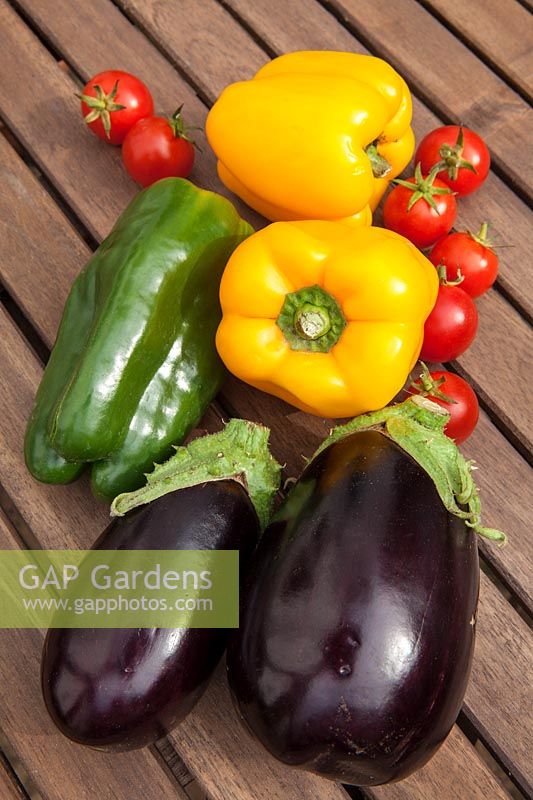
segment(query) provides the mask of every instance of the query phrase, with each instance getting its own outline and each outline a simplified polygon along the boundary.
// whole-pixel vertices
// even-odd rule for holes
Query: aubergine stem
[[[248,493],[256,511],[262,530],[268,523],[274,497],[279,487],[281,467],[271,455],[268,446],[270,430],[260,424],[238,419],[231,419],[222,431],[195,439],[186,446],[175,446],[176,454],[162,465],[154,465],[154,470],[146,475],[147,483],[138,490],[118,495],[111,505],[111,516],[121,516],[135,507],[145,504],[167,493],[212,481],[234,480],[240,483]]]
[[[461,518],[479,535],[503,545],[507,539],[505,533],[496,529],[483,527],[481,523],[481,511],[478,491],[472,476],[473,461],[467,461],[462,455],[454,441],[447,436],[443,430],[450,417],[449,413],[441,406],[423,396],[413,396],[402,402],[355,418],[344,425],[335,428],[317,451],[314,457],[331,444],[353,433],[371,429],[379,430],[401,447],[424,469],[433,481],[445,508],[451,513]]]

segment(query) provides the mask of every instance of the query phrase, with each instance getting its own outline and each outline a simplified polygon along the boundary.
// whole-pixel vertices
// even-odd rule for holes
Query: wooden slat
[[[514,775],[528,797],[533,795],[533,727],[529,717],[533,704],[533,685],[532,676],[533,654],[533,634],[525,621],[518,615],[486,576],[481,574],[480,600],[477,618],[477,635],[475,657],[471,679],[466,694],[464,710],[484,740]],[[501,741],[505,741],[505,753],[501,749]]]
[[[478,231],[482,220],[489,220],[497,242],[511,244],[512,248],[500,250],[500,276],[498,280],[502,287],[529,316],[533,313],[533,288],[529,284],[529,242],[531,223],[531,213],[528,207],[492,171],[482,189],[472,196],[460,200],[457,228]],[[253,4],[245,0],[227,0],[227,4],[249,25],[258,33],[272,51],[279,53],[297,49],[316,49],[347,50],[359,53],[368,52],[359,41],[330,14],[314,0],[254,0]],[[188,69],[196,77],[201,72],[202,59],[197,57],[196,49],[185,47],[180,32],[180,25],[170,16],[175,14],[175,4],[156,2],[144,3],[140,0],[119,0],[122,4],[137,15],[143,24],[168,52],[180,52],[182,60],[187,61]],[[415,97],[413,101],[413,125],[417,140],[442,123]],[[214,88],[215,96],[224,87],[226,73],[231,76],[231,59],[219,71],[217,83]],[[241,33],[227,22],[226,41],[231,36],[236,47],[240,41]],[[258,59],[256,67],[263,63]],[[161,19],[167,23],[161,26]]]
[[[15,775],[12,772],[10,766],[1,750],[0,751],[0,796],[4,800],[28,800],[28,796],[23,788],[17,780]],[[0,518],[0,531],[2,523]]]
[[[432,769],[425,769],[401,782],[365,791],[376,800],[431,800],[444,800],[448,798],[455,800],[484,800],[510,797],[500,784],[486,768],[474,749],[456,725],[447,740],[446,747],[439,750],[432,760]],[[469,785],[467,789],[464,782],[467,775],[469,776]]]
[[[442,19],[457,33],[464,37],[486,57],[490,63],[498,68],[526,94],[533,92],[533,27],[530,13],[516,0],[467,0],[424,0],[423,4],[439,14]]]
[[[208,790],[214,800],[310,800],[346,800],[346,794],[334,784],[283,766],[269,757],[242,729],[231,706],[225,684],[219,672],[206,695],[191,715],[171,735],[171,739],[191,770]],[[5,313],[0,308],[0,362],[3,372],[12,376],[11,380],[0,385],[0,434],[6,451],[11,454],[9,462],[0,462],[0,481],[10,494],[14,494],[26,475],[21,452],[21,444],[25,423],[39,377],[40,367]],[[40,545],[49,548],[86,547],[95,537],[101,508],[85,494],[82,499],[90,506],[86,510],[79,501],[79,485],[68,487],[45,487],[34,483],[31,498],[23,491],[19,497],[19,510],[32,529]],[[479,783],[479,771],[487,773],[481,783],[490,781],[490,773],[473,753],[472,769],[463,776],[465,797],[476,797],[476,788]],[[454,773],[456,766],[452,740],[444,745],[441,757],[447,757],[449,773]],[[438,777],[432,778],[434,760],[410,781],[440,781]],[[490,646],[495,654],[501,652],[500,642],[491,631]],[[63,512],[58,516],[54,497],[63,492]],[[35,736],[40,724],[36,723],[28,729]],[[517,719],[516,735],[520,735],[521,721]]]
[[[396,65],[411,85],[423,96],[455,122],[467,125],[484,137],[494,158],[513,184],[531,198],[533,191],[533,160],[529,143],[533,114],[527,103],[488,68],[438,21],[414,0],[395,0],[394,4],[386,0],[332,0],[331,5],[336,8],[354,29],[366,38],[372,48]]]
[[[1,279],[34,323],[48,347],[52,345],[70,284],[91,253],[46,192],[4,139],[0,136],[0,170],[11,192],[0,195],[0,222],[3,226],[3,243],[5,256],[0,266]],[[486,503],[486,517],[494,525],[507,526],[513,543],[507,548],[485,547],[486,556],[528,606],[533,606],[528,577],[528,565],[533,556],[533,543],[529,534],[528,510],[524,495],[531,472],[511,446],[482,415],[478,430],[466,445],[466,454],[478,461],[481,467],[477,475]],[[295,459],[286,447],[286,429],[304,432],[292,445],[309,456],[326,433],[328,426],[233,380],[225,387],[225,395],[237,412],[255,419],[261,418],[274,428],[280,462],[288,462],[289,474],[297,475],[303,463],[300,456]],[[492,468],[494,452],[498,452],[498,469]]]
[[[68,287],[68,283],[88,254],[88,247],[80,242],[76,234],[30,172],[5,142],[0,142],[0,164],[8,181],[17,191],[11,193],[8,204],[0,202],[0,217],[17,223],[14,236],[7,238],[3,268],[16,286],[16,275],[9,269],[15,269],[21,277],[20,266],[24,262],[27,245],[32,230],[38,235],[44,259],[30,265],[33,282],[46,287],[46,275],[53,273],[53,265],[64,256],[62,279],[53,289],[52,293],[41,292],[39,300],[47,312],[41,321],[45,341],[51,343]],[[524,472],[524,466],[515,452],[497,433],[486,418],[482,416],[482,423],[476,435],[480,444],[490,451],[498,448],[500,470],[481,470],[482,491],[488,487],[486,512],[492,516],[501,515],[501,522],[508,524],[521,509],[527,510],[524,518],[516,521],[522,528],[524,544],[531,539],[528,535],[527,506],[522,495],[512,494],[508,506],[500,498],[524,489],[524,485],[517,477]],[[265,403],[264,394],[249,395],[251,402],[244,407],[246,393],[236,380],[229,384],[227,395],[229,399],[241,404],[241,408],[252,416],[257,414],[256,401],[262,403],[263,411],[260,418],[273,425],[273,443],[276,454],[280,460],[287,460],[286,430],[291,429],[293,442],[292,461],[288,465],[290,474],[297,474],[301,464],[298,452],[309,456],[325,433],[324,425],[313,418],[295,411],[281,403],[276,407],[276,401]],[[524,562],[520,561],[527,586],[527,556],[516,543],[503,550],[490,549],[491,555],[524,556]],[[77,492],[75,487],[47,488],[51,501],[55,500],[57,492]],[[26,213],[27,197],[32,197],[31,213]],[[469,456],[477,455],[474,438],[474,447],[466,451]],[[502,476],[509,482],[501,486]],[[294,437],[294,431],[301,432],[300,437]],[[506,456],[510,461],[502,468]],[[34,526],[35,520],[28,520]],[[299,427],[300,420],[304,427]]]

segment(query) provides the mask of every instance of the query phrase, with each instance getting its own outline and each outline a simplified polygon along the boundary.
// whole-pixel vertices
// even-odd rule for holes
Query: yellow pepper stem
[[[328,352],[338,342],[346,324],[345,318],[339,305],[334,297],[319,286],[315,285],[303,288],[295,292],[287,294],[280,313],[276,321],[291,349],[319,352]]]
[[[392,168],[391,164],[378,152],[376,143],[374,141],[364,149],[370,161],[374,178],[382,178],[387,176],[391,172]]]

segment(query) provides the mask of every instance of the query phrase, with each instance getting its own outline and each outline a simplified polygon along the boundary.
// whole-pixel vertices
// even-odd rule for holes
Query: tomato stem
[[[424,362],[420,362],[421,366],[421,373],[417,381],[412,381],[410,385],[415,391],[422,396],[430,396],[441,400],[449,404],[457,404],[456,400],[440,391],[440,387],[445,381],[444,375],[437,379],[433,378],[427,366]]]
[[[197,126],[187,126],[183,118],[182,113],[184,105],[183,102],[169,118],[166,118],[173,132],[174,137],[183,139],[189,142],[201,153],[201,149],[197,144],[194,139],[191,139],[190,132],[194,130],[202,130]]]

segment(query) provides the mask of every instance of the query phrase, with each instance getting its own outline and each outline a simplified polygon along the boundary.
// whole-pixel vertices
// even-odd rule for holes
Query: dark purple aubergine
[[[42,663],[42,685],[46,705],[55,723],[66,736],[82,744],[105,749],[129,749],[142,746],[163,736],[186,716],[201,696],[211,675],[224,652],[228,631],[221,629],[51,629],[46,638]],[[240,563],[244,568],[259,537],[258,518],[244,489],[234,481],[220,481],[181,490],[164,496],[113,521],[97,542],[98,549],[163,549],[167,550],[236,549],[240,550]]]
[[[274,756],[282,761],[346,783],[367,786],[399,780],[426,763],[449,733],[461,708],[472,661],[479,576],[476,534],[463,520],[445,510],[434,483],[424,469],[397,444],[376,430],[351,434],[326,448],[311,462],[263,536],[247,575],[239,628],[230,641],[227,664],[231,690],[246,725]]]
[[[202,694],[225,649],[229,631],[221,629],[145,628],[141,629],[50,629],[46,637],[42,661],[42,688],[47,709],[58,728],[72,740],[98,749],[127,750],[150,744],[166,734],[189,713]],[[237,480],[216,480],[166,493],[114,520],[94,545],[98,549],[183,550],[238,550],[241,576],[256,545],[264,515],[277,488],[279,467],[267,451],[268,429],[233,419],[222,433],[194,441],[188,449],[202,449],[200,469],[218,458],[224,470],[223,454],[232,455],[230,468],[242,463],[242,473],[251,480],[249,494]],[[266,461],[269,480],[252,482],[248,470]],[[120,496],[126,503],[147,491],[152,491],[149,485],[136,493]],[[205,456],[205,442],[209,449],[214,444],[214,454]],[[258,501],[253,489],[263,492]]]

